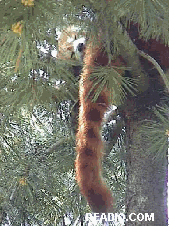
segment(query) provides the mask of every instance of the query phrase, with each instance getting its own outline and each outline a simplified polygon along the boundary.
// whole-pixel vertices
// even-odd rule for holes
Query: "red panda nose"
[[[77,47],[77,50],[80,52],[82,52],[84,48],[84,43],[79,43]]]

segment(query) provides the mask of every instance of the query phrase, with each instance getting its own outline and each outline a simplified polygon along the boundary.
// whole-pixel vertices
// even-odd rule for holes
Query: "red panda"
[[[108,57],[105,51],[102,48],[103,46],[100,40],[95,46],[91,40],[87,45],[85,50],[84,59],[84,66],[82,72],[80,76],[79,91],[79,110],[78,131],[76,137],[76,146],[77,156],[75,161],[76,177],[79,187],[81,192],[87,200],[93,212],[102,213],[113,212],[115,203],[111,192],[103,180],[101,174],[101,162],[102,158],[103,144],[100,131],[102,120],[107,109],[110,104],[109,96],[110,96],[109,90],[105,87],[100,94],[95,102],[92,101],[94,92],[95,94],[95,89],[89,94],[94,83],[90,80],[90,76],[93,71],[94,67],[101,66],[106,66],[109,61]],[[142,49],[142,50],[146,51],[146,46],[149,54],[154,57],[161,65],[167,67],[168,51],[168,47],[166,47],[158,41],[154,40],[151,40],[151,43],[140,40],[137,35],[137,39],[134,39],[134,35],[133,28],[137,28],[132,24],[128,31],[129,35],[139,49],[138,42],[145,44]],[[121,57],[117,57],[117,59],[111,62],[111,66],[121,66],[125,64]],[[145,68],[144,59],[141,59],[141,63],[144,69]],[[154,51],[157,50],[160,54],[158,58]],[[166,51],[162,53],[160,47],[163,47]],[[119,70],[119,74],[123,74],[124,71]]]
[[[60,35],[58,41],[58,48],[59,46],[58,52],[56,56],[58,59],[67,60],[73,60],[78,59],[82,61],[82,56],[79,50],[78,52],[76,49],[79,43],[85,43],[85,36],[84,32],[81,36],[78,32],[78,30],[77,28],[73,26],[69,26],[69,27],[63,30]],[[76,54],[79,54],[79,56],[76,56]]]
[[[76,143],[77,157],[75,162],[76,174],[76,178],[81,192],[87,200],[93,212],[103,213],[106,212],[113,212],[114,203],[111,192],[103,181],[101,175],[101,164],[103,147],[103,143],[101,138],[100,129],[103,117],[109,105],[109,93],[106,87],[102,92],[101,92],[96,102],[92,102],[92,97],[88,96],[93,83],[90,79],[90,75],[92,72],[94,67],[99,65],[106,66],[108,62],[107,54],[101,51],[101,43],[94,46],[91,41],[87,46],[84,53],[80,54],[84,56],[84,66],[83,71],[80,76],[79,89],[79,116],[78,131],[76,137]],[[74,43],[74,37],[76,37],[76,32],[70,27],[63,31],[59,39],[59,51],[56,58],[63,59],[71,59],[74,51],[75,53]],[[81,50],[85,50],[80,45],[76,45]],[[84,47],[84,43],[79,43],[83,44]]]

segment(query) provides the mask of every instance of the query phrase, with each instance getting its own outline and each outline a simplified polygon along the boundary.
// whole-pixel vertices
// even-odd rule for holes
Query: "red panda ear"
[[[73,47],[71,46],[70,45],[67,49],[67,50],[72,51]]]

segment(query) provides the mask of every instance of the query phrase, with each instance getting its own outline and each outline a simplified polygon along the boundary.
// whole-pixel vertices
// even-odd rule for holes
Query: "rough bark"
[[[156,226],[164,226],[168,225],[167,220],[167,163],[167,159],[163,158],[158,160],[153,160],[154,156],[154,153],[149,152],[149,149],[152,144],[148,138],[146,143],[146,137],[139,132],[143,121],[147,116],[149,112],[143,112],[142,114],[138,114],[138,118],[129,117],[126,124],[127,126],[127,173],[128,177],[127,182],[126,210],[127,218],[131,213],[135,213],[137,215],[132,215],[132,219],[136,219],[138,214],[141,213],[144,215],[139,215],[140,219],[147,213],[149,214],[154,213],[154,221],[129,221],[126,222],[126,226],[147,226],[153,225]],[[152,115],[148,116],[151,120]]]

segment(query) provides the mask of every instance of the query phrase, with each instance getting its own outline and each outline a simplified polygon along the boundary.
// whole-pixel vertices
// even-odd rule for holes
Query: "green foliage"
[[[129,77],[125,77],[118,71],[123,70],[121,71],[128,69],[127,67],[113,67],[115,66],[109,67],[96,67],[91,75],[91,80],[93,81],[93,85],[89,93],[90,94],[95,88],[95,93],[93,96],[94,103],[97,99],[100,93],[103,89],[106,86],[110,92],[110,99],[113,104],[117,106],[121,105],[125,100],[126,98],[127,92],[132,93],[130,94],[135,95],[135,92],[137,92],[135,79],[127,78]]]
[[[128,23],[128,20],[139,22],[141,30],[141,35],[145,38],[147,39],[152,38],[159,37],[161,36],[165,41],[165,43],[168,43],[168,26],[169,28],[168,21],[168,1],[164,0],[158,0],[154,1],[148,0],[149,1],[144,1],[136,0],[138,1],[128,0],[118,0],[114,1],[109,1],[108,7],[113,15],[115,15],[119,18],[122,17],[127,19],[125,19]]]
[[[73,212],[75,218],[79,212],[78,202],[82,205],[80,201],[78,201],[79,197],[77,187],[75,185],[73,165],[75,155],[73,147],[74,140],[71,139],[69,133],[68,123],[61,122],[60,117],[53,113],[50,113],[43,108],[35,109],[31,116],[26,107],[22,109],[17,121],[10,118],[2,117],[2,125],[0,137],[1,141],[0,165],[1,183],[0,189],[1,205],[3,212],[7,213],[12,225],[20,225],[22,221],[28,222],[29,218],[31,224],[40,222],[41,226],[44,218],[47,224],[56,222],[55,226],[60,222],[66,211]]]
[[[2,111],[14,112],[24,104],[28,104],[28,106],[35,106],[36,104],[49,103],[53,100],[58,101],[69,98],[70,99],[76,99],[77,93],[77,89],[76,80],[69,70],[70,65],[69,62],[65,63],[57,61],[55,58],[46,56],[44,57],[40,57],[40,52],[39,48],[43,46],[45,40],[55,50],[57,46],[56,34],[55,29],[64,26],[66,23],[63,17],[66,12],[62,12],[64,9],[71,10],[71,5],[69,1],[65,1],[69,7],[66,8],[56,1],[34,1],[34,6],[25,6],[19,1],[0,1],[1,18],[0,27],[1,31],[0,42],[1,51],[0,62],[1,68],[0,70],[2,74],[1,79],[0,91]],[[21,21],[23,27],[20,34],[11,30],[13,25]],[[63,80],[67,83],[59,89],[60,91],[55,88],[55,81]],[[48,78],[45,79],[40,76],[40,70],[46,70]],[[62,11],[58,11],[59,8]]]
[[[168,146],[169,134],[169,118],[168,116],[169,108],[167,105],[161,106],[163,107],[157,106],[157,107],[153,109],[156,119],[154,120],[146,120],[143,125],[142,128],[141,132],[146,140],[146,142],[151,142],[152,144],[150,148],[147,152],[148,156],[151,153],[155,153],[154,160],[158,161],[160,159],[165,159],[165,158],[167,155]]]
[[[67,0],[60,1],[52,0],[34,0],[32,6],[25,5],[19,0],[0,0],[0,7],[0,124],[0,175],[0,224],[5,224],[5,219],[9,218],[12,225],[59,225],[64,216],[68,213],[72,215],[70,225],[86,212],[90,212],[84,199],[80,195],[74,179],[75,138],[70,121],[70,103],[77,103],[78,97],[78,81],[71,72],[70,67],[78,62],[58,60],[51,55],[52,50],[58,50],[58,35],[55,31],[74,24],[87,31],[88,36],[92,37],[102,31],[101,37],[104,41],[107,52],[111,61],[110,40],[114,40],[113,54],[127,54],[128,61],[131,65],[135,58],[136,50],[118,22],[122,21],[127,28],[129,21],[139,22],[141,29],[141,36],[146,39],[153,38],[161,38],[163,42],[168,43],[168,1],[115,0],[111,1],[100,0],[96,1],[92,0],[87,1]],[[132,67],[110,68],[108,63],[108,67],[95,69],[92,78],[97,89],[94,97],[95,101],[105,84],[112,90],[112,102],[118,106],[126,101],[127,92],[133,95],[138,93],[136,80],[120,76],[117,69],[125,69],[131,71]],[[119,209],[124,206],[125,174],[123,141],[119,141],[105,160],[104,168],[109,182],[117,197]],[[156,158],[165,155],[167,148],[167,117],[162,108],[155,110],[157,120],[153,122],[147,122],[144,129],[147,138],[154,140],[152,149],[155,153]],[[40,51],[44,47],[46,53]]]
[[[108,44],[110,40],[114,40],[114,52],[122,52],[124,47],[126,51],[132,49],[130,54],[133,61],[134,48],[130,47],[129,41],[122,33],[121,29],[117,25],[121,18],[124,22],[125,26],[129,25],[124,21],[132,20],[140,23],[143,37],[147,39],[151,37],[162,37],[166,41],[168,37],[166,23],[168,24],[167,13],[167,1],[146,2],[140,1],[135,2],[127,0],[119,1],[109,1],[106,5],[106,1],[88,1],[85,6],[95,13],[95,17],[88,11],[83,18],[82,7],[85,1],[61,1],[49,0],[33,1],[33,6],[24,5],[20,0],[14,1],[1,0],[0,4],[0,25],[1,33],[0,38],[1,52],[0,61],[2,74],[6,75],[1,77],[0,94],[4,111],[15,111],[14,106],[17,108],[22,106],[22,104],[27,104],[33,106],[39,103],[47,103],[52,101],[51,97],[57,97],[57,102],[68,98],[73,100],[77,99],[77,86],[74,78],[69,71],[69,63],[59,61],[52,57],[40,57],[39,47],[42,47],[45,40],[51,48],[57,49],[56,28],[60,29],[71,24],[77,25],[81,25],[82,29],[86,28],[93,33],[98,33],[98,26],[100,26],[104,32],[101,37],[106,41],[106,48],[109,52]],[[115,84],[120,83],[119,80],[115,81],[116,75],[111,79],[110,75],[109,84],[116,90],[114,96],[119,99],[120,88],[115,89]],[[54,87],[54,81],[64,80],[66,84],[57,91]],[[20,34],[13,30],[12,26],[19,22],[22,22],[22,28]],[[38,73],[40,69],[43,70],[45,69],[49,77],[44,81]],[[6,63],[11,70],[3,70]],[[97,18],[97,23],[91,23],[91,19]],[[132,93],[133,87],[130,88],[126,80],[125,83]],[[29,76],[32,70],[36,71],[36,74]],[[120,99],[125,96],[123,91]],[[119,104],[120,100],[116,100],[116,103]],[[142,6],[144,11],[140,11]],[[8,102],[8,110],[6,107]],[[147,24],[151,25],[148,28]],[[34,81],[31,80],[34,76]],[[15,82],[13,79],[15,76]]]

